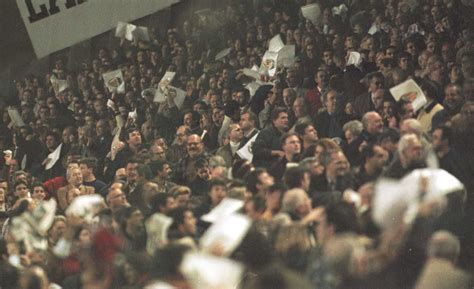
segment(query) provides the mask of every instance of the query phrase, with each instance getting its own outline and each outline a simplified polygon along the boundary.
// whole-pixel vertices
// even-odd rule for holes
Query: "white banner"
[[[179,2],[181,0],[102,0],[98,1],[86,0],[16,0],[21,16],[24,22],[37,57],[41,58],[51,53],[68,47],[114,28],[119,21],[129,22],[156,12]]]

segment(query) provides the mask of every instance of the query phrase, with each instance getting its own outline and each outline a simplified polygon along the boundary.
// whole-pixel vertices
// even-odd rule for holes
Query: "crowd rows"
[[[50,71],[42,75],[29,75],[16,81],[16,100],[1,109],[0,147],[5,157],[0,162],[0,219],[3,224],[0,245],[0,288],[235,288],[236,284],[209,285],[205,280],[228,274],[217,270],[198,275],[201,285],[183,270],[183,259],[191,252],[205,252],[222,260],[235,260],[245,268],[237,286],[244,288],[469,288],[474,256],[474,137],[474,30],[470,24],[474,9],[469,1],[447,0],[398,1],[258,0],[233,2],[226,10],[201,13],[161,35],[151,26],[151,42],[123,41],[115,47],[98,49],[91,63],[85,62],[80,70],[69,71],[65,59],[57,59]],[[463,189],[446,192],[442,198],[423,199],[431,184],[422,179],[416,184],[419,204],[408,222],[406,208],[378,219],[375,198],[385,194],[388,200],[401,191],[377,192],[378,182],[386,177],[398,181],[422,168],[443,169],[463,183]],[[230,199],[242,201],[238,211],[252,223],[234,250],[227,251],[226,238],[206,247],[202,238],[213,224],[202,218]],[[270,40],[278,35],[286,45],[295,45],[295,57],[287,67],[279,67],[271,77],[265,69],[256,80],[243,70],[259,67]],[[413,78],[428,100],[420,108],[407,96],[396,101],[388,89]],[[120,68],[125,84],[124,92],[110,91],[101,75]],[[58,203],[50,226],[44,231],[38,226],[18,231],[19,222],[35,222],[47,217],[51,199]],[[186,92],[183,104],[172,90],[158,86],[166,71],[176,72],[171,86]],[[321,16],[313,22],[303,17],[300,7],[318,3]],[[165,101],[155,102],[150,88],[165,90]],[[67,88],[60,91],[50,80],[67,80]],[[78,213],[75,203],[82,199],[86,213]],[[225,57],[215,60],[216,52],[230,47]],[[240,232],[240,228],[226,227],[230,234]],[[361,56],[359,61],[348,60],[355,55]],[[39,250],[42,239],[48,243]]]

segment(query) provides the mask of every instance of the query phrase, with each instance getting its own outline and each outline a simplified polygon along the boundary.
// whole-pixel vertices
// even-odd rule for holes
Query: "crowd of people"
[[[115,47],[99,48],[91,63],[85,62],[80,70],[68,71],[66,60],[59,58],[44,75],[28,75],[16,81],[16,100],[1,108],[0,147],[4,156],[0,163],[0,221],[3,226],[0,241],[0,288],[278,288],[471,288],[474,253],[474,61],[473,1],[445,0],[344,0],[240,0],[221,11],[203,12],[160,35],[150,26],[151,41],[123,41]],[[424,198],[431,184],[420,178],[418,205],[407,222],[407,208],[400,208],[388,220],[376,218],[375,199],[403,192],[376,190],[380,181],[388,177],[395,183],[420,169],[445,170],[463,184],[463,189],[446,192],[442,198]],[[233,251],[224,250],[226,238],[203,250],[202,238],[214,224],[205,217],[228,198],[242,201],[238,213],[252,222]],[[186,254],[204,252],[217,258],[236,261],[245,268],[238,284],[198,285],[182,269]],[[278,35],[286,45],[295,45],[295,57],[288,66],[278,66],[273,76],[259,69],[270,40]],[[427,102],[419,108],[410,97],[395,100],[389,89],[412,78],[425,94]],[[177,93],[165,86],[165,101],[155,102],[150,88],[160,89],[160,81],[167,70],[177,73],[170,85],[187,93],[182,103],[177,103]],[[57,204],[49,228],[18,232],[18,222],[40,219],[47,214],[51,199]],[[109,90],[101,75],[120,68],[125,85],[124,91]],[[301,7],[317,3],[321,11],[317,22],[302,16]],[[100,200],[83,206],[92,216],[77,213],[75,201]],[[59,92],[50,78],[67,81],[67,88]],[[247,71],[255,66],[260,74],[256,80]],[[214,58],[217,52],[230,47],[223,57]],[[217,269],[206,274],[226,276]],[[43,249],[36,249],[41,240],[47,242]],[[241,228],[229,227],[230,235]],[[348,59],[356,55],[361,56],[357,62]],[[202,273],[197,280],[205,280],[208,276]]]

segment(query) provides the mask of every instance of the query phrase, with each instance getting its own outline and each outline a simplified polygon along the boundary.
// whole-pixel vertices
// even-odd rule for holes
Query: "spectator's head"
[[[344,176],[348,173],[350,169],[350,165],[344,153],[340,150],[329,150],[321,154],[321,162],[326,170],[326,176],[330,181],[335,182],[337,178]]]
[[[20,199],[24,199],[29,197],[30,193],[28,186],[28,183],[22,180],[18,180],[13,184],[14,194],[15,196]]]
[[[83,177],[83,178],[87,179],[95,176],[95,172],[98,166],[98,161],[97,159],[93,157],[88,157],[90,158],[84,158],[80,160],[80,167]]]
[[[75,187],[78,187],[82,185],[83,181],[83,176],[80,168],[76,168],[74,167],[72,168],[67,170],[66,177],[69,184]]]
[[[424,160],[423,147],[420,139],[417,135],[412,133],[404,134],[400,139],[398,146],[398,151],[400,158],[401,163],[404,168],[419,168],[424,164]]]
[[[245,110],[241,115],[239,123],[244,134],[248,133],[254,129],[257,128],[258,119],[256,115],[251,111],[249,110]]]
[[[323,99],[323,103],[329,113],[334,113],[336,109],[337,96],[337,92],[334,90],[328,90],[327,92],[323,94],[322,99]]]
[[[380,115],[376,112],[371,111],[373,112],[367,112],[362,118],[362,123],[364,128],[369,134],[373,135],[377,135],[382,133],[383,131],[383,121]]]
[[[127,144],[128,144],[130,148],[134,150],[139,148],[141,146],[142,142],[141,134],[139,129],[137,128],[131,128],[127,130],[126,138]]]
[[[343,130],[345,137],[345,138],[348,144],[352,143],[353,141],[357,139],[362,132],[364,128],[362,123],[357,120],[353,120],[348,122],[343,126]]]
[[[427,256],[430,258],[436,258],[445,260],[450,262],[454,264],[456,263],[460,253],[460,242],[458,238],[451,233],[447,231],[436,231],[431,237],[428,243],[427,250]]]
[[[295,126],[295,131],[299,138],[303,140],[303,142],[305,145],[309,144],[313,144],[317,142],[319,138],[318,139],[318,134],[316,130],[312,124],[308,123],[300,123]]]
[[[458,84],[448,84],[445,89],[444,107],[451,112],[458,112],[464,103],[465,99],[464,99],[462,87]]]
[[[286,109],[284,108],[275,108],[272,112],[271,116],[272,122],[275,128],[282,132],[286,132],[288,129],[288,113]]]
[[[432,135],[432,147],[435,152],[443,155],[449,151],[450,145],[452,141],[453,136],[453,132],[451,128],[447,126],[443,125],[434,129]]]
[[[189,135],[191,135],[191,131],[189,127],[184,125],[183,125],[179,127],[176,132],[175,143],[180,146],[185,144],[187,141]]]
[[[311,209],[312,209],[311,205],[311,201],[306,192],[302,189],[298,188],[293,189],[289,190],[284,193],[282,202],[282,206],[281,210],[291,215],[292,217],[300,220],[310,213]]]
[[[247,189],[255,195],[260,193],[262,194],[266,192],[274,183],[274,178],[268,173],[266,169],[262,168],[258,168],[249,172],[247,175],[245,179],[245,183],[247,184]]]
[[[192,210],[186,207],[178,207],[169,212],[169,216],[173,219],[173,223],[170,228],[170,231],[175,230],[179,232],[181,236],[190,236],[192,237],[196,235],[196,225],[197,221]]]
[[[220,179],[213,179],[210,183],[209,195],[211,202],[211,206],[214,207],[218,205],[227,195],[227,190],[226,183],[224,180]]]
[[[353,206],[345,202],[339,202],[339,203],[325,208],[323,213],[319,219],[316,225],[316,235],[318,243],[323,246],[327,245],[330,240],[337,234],[352,232],[356,233],[358,229],[356,212]]]
[[[406,134],[414,134],[421,138],[423,134],[423,129],[420,122],[418,120],[411,118],[403,120],[400,124],[400,133],[402,136]]]
[[[310,172],[306,170],[299,166],[295,166],[297,167],[293,167],[286,169],[283,179],[288,189],[299,188],[305,190],[307,193],[309,190],[310,183],[311,181],[311,177]]]
[[[204,150],[204,147],[202,142],[201,137],[196,134],[193,134],[189,136],[187,142],[187,150],[188,154],[191,158],[195,158],[202,154]]]
[[[286,156],[289,161],[292,161],[293,157],[301,153],[301,142],[297,134],[295,133],[286,133],[282,136],[281,141],[281,147]]]
[[[125,193],[119,188],[114,188],[109,191],[106,198],[107,203],[109,207],[112,211],[116,211],[118,209],[129,205],[127,201]]]
[[[239,124],[237,123],[232,123],[234,124],[230,124],[228,128],[228,136],[230,141],[234,143],[238,143],[242,140],[243,136],[243,132]]]
[[[378,175],[382,170],[388,160],[388,152],[381,146],[374,143],[370,143],[365,147],[364,147],[361,153],[363,159],[363,163],[367,172],[367,173],[374,174]]]
[[[172,169],[169,163],[165,161],[157,160],[159,161],[154,161],[149,164],[150,169],[153,177],[156,177],[163,180],[167,180],[171,177]]]

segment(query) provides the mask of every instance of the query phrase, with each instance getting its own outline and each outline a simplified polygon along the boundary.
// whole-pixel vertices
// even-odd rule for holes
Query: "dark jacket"
[[[282,134],[277,128],[272,125],[263,129],[257,137],[254,143],[252,148],[253,152],[253,164],[257,167],[262,167],[269,168],[274,161],[278,160],[278,157],[271,157],[271,150],[281,150],[281,138]]]

